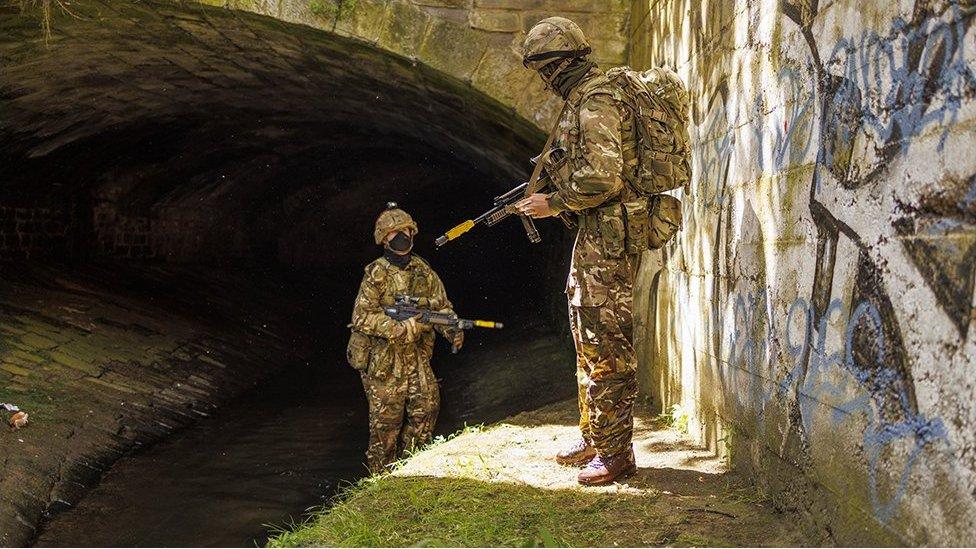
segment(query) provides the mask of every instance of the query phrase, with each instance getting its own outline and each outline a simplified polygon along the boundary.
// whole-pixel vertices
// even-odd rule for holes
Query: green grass
[[[682,408],[680,404],[674,404],[668,411],[659,415],[655,420],[664,424],[671,428],[683,433],[688,433],[688,423],[690,418],[690,414]]]
[[[344,547],[367,546],[385,547],[398,546],[490,546],[545,547],[591,545],[606,539],[608,528],[602,511],[613,505],[615,496],[577,491],[547,491],[532,487],[487,483],[460,478],[408,477],[385,476],[365,480],[348,490],[342,503],[315,516],[291,531],[281,531],[269,541],[269,547],[339,546]],[[626,534],[616,539],[626,539]]]
[[[343,547],[466,546],[554,547],[604,545],[628,539],[628,535],[613,534],[614,527],[608,528],[607,513],[635,498],[577,490],[543,490],[535,487],[485,482],[468,478],[410,477],[385,474],[366,478],[341,490],[329,505],[313,513],[302,523],[274,528],[268,547],[338,546]],[[615,519],[634,524],[642,524],[647,515],[647,506],[655,504],[656,498],[644,496],[626,512],[617,514]],[[493,427],[469,426],[447,437],[437,437],[425,450],[463,435],[477,436]],[[630,540],[632,545],[650,541],[644,537]],[[652,535],[655,529],[647,528],[635,532]],[[407,456],[393,467],[394,471],[411,457]]]
[[[532,547],[695,546],[794,546],[802,538],[789,523],[779,523],[758,501],[761,497],[751,488],[730,482],[703,490],[702,479],[667,467],[637,474],[624,489],[590,489],[562,482],[573,471],[550,470],[538,463],[540,452],[530,450],[533,444],[549,445],[548,437],[530,436],[506,425],[469,427],[416,453],[414,457],[397,465],[392,473],[367,478],[345,488],[330,505],[313,512],[304,522],[273,530],[268,547],[303,547],[326,546],[346,547],[475,546]],[[521,446],[536,462],[517,462],[497,453],[499,441]],[[524,476],[504,474],[523,465],[534,468]],[[668,484],[667,492],[656,486],[653,478]],[[530,429],[551,429],[552,425],[542,424]]]

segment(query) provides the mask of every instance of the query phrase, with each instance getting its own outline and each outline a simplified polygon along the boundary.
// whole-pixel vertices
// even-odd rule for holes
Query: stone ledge
[[[410,0],[411,3],[420,6],[431,7],[454,8],[469,8],[472,4],[472,0]]]

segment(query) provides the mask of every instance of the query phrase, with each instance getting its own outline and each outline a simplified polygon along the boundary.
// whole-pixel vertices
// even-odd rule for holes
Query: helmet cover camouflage
[[[592,50],[583,32],[577,24],[567,18],[559,17],[549,17],[539,22],[530,29],[523,43],[522,55],[523,63],[526,67],[537,71],[549,64],[560,59],[571,59],[588,55]]]
[[[411,230],[414,235],[419,231],[418,226],[409,214],[403,210],[398,208],[396,202],[391,202],[387,204],[387,209],[380,214],[376,221],[374,229],[374,237],[376,244],[382,244],[388,234],[392,232],[407,229]]]

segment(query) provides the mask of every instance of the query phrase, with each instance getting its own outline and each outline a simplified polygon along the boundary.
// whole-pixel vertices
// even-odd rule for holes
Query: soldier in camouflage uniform
[[[634,119],[622,104],[619,89],[612,85],[601,70],[585,58],[591,51],[579,26],[566,18],[554,17],[543,20],[530,30],[524,44],[523,57],[524,65],[539,72],[548,88],[565,100],[554,143],[565,149],[568,163],[559,174],[550,172],[556,192],[534,194],[516,205],[521,212],[537,219],[567,213],[576,216],[580,226],[574,248],[567,286],[570,319],[577,355],[581,440],[555,457],[563,465],[588,465],[577,478],[584,485],[604,484],[637,471],[632,450],[633,408],[637,393],[636,356],[633,344],[632,290],[640,260],[640,247],[628,245],[623,203],[640,198],[627,182],[628,170],[635,165]]]
[[[383,312],[384,306],[392,306],[397,293],[427,298],[431,309],[452,313],[452,305],[438,276],[426,261],[411,253],[413,241],[419,227],[408,214],[391,203],[376,221],[374,235],[376,243],[384,245],[384,255],[367,266],[353,310],[351,327],[353,331],[349,351],[350,363],[360,371],[369,404],[369,421],[370,435],[366,462],[371,472],[379,473],[406,451],[430,442],[440,404],[438,383],[430,366],[436,330],[458,347],[463,343],[463,331],[420,323],[415,319],[396,321]]]

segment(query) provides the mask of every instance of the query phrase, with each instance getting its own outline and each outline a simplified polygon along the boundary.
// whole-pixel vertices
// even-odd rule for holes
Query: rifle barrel
[[[525,190],[529,182],[525,182],[503,194],[494,198],[494,202],[496,206],[502,206],[512,202],[517,199],[522,198]]]

